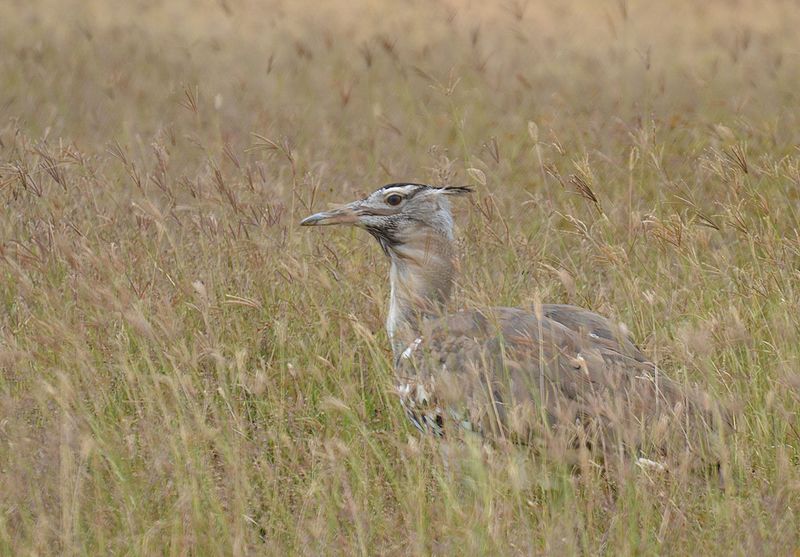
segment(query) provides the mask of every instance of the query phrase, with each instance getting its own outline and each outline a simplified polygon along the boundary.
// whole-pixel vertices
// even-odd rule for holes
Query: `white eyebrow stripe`
[[[405,185],[393,186],[389,188],[385,188],[382,190],[382,194],[384,197],[390,194],[395,193],[399,193],[405,195],[415,192],[421,186],[414,184]]]

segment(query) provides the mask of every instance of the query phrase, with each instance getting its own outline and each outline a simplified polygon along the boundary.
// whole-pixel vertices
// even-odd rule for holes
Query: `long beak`
[[[354,204],[352,203],[340,208],[314,214],[304,219],[300,222],[300,226],[317,226],[341,224],[356,224],[359,220],[359,215]]]

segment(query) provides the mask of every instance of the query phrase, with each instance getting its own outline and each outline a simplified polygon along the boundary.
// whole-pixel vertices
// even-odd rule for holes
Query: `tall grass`
[[[4,555],[57,554],[211,555],[216,554],[790,554],[800,548],[800,236],[797,229],[800,204],[800,12],[792,1],[637,2],[633,1],[329,3],[238,0],[153,2],[14,0],[0,4],[0,548]],[[472,184],[478,195],[456,209],[463,254],[454,306],[532,305],[537,300],[578,304],[623,320],[647,354],[679,381],[702,386],[736,409],[736,432],[725,451],[732,477],[730,489],[686,475],[667,476],[637,471],[613,480],[597,469],[579,473],[523,449],[421,438],[405,420],[393,396],[388,343],[383,330],[388,266],[367,235],[347,229],[323,235],[295,226],[307,213],[399,180]]]

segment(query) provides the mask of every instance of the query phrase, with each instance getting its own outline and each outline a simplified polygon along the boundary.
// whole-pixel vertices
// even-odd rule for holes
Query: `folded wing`
[[[622,327],[599,315],[577,307],[562,305],[545,305],[536,313],[510,307],[465,311],[426,321],[419,340],[396,362],[400,382],[408,392],[421,392],[426,396],[406,398],[404,404],[412,420],[440,434],[448,430],[449,422],[493,437],[546,445],[548,451],[586,446],[607,457],[637,453],[648,456],[678,451],[704,455],[709,452],[710,432],[718,427],[719,412],[707,395],[680,385],[662,374],[633,343]]]

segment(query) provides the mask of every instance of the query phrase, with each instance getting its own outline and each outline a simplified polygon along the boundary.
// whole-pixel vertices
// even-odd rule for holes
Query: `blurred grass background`
[[[6,0],[0,4],[0,546],[2,554],[271,555],[792,554],[800,549],[800,306],[800,97],[800,7],[794,2],[722,1],[404,2]],[[383,331],[388,266],[368,235],[350,229],[323,233],[297,229],[298,219],[333,202],[349,201],[385,183],[403,180],[475,185],[479,193],[456,208],[463,253],[454,307],[562,302],[580,304],[625,322],[643,349],[673,377],[709,390],[737,409],[737,431],[726,452],[733,478],[729,490],[682,475],[577,473],[521,448],[485,447],[418,437],[393,399],[388,342]]]

